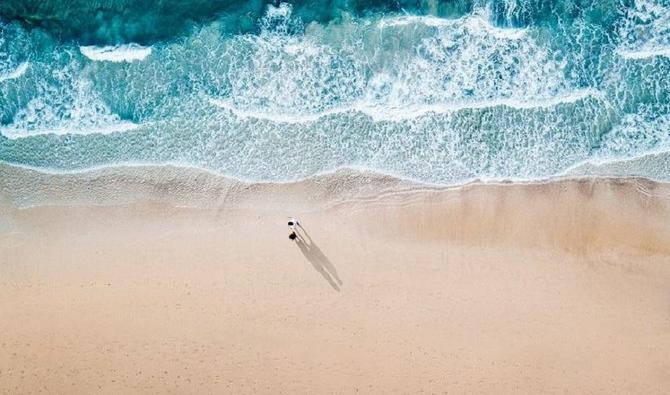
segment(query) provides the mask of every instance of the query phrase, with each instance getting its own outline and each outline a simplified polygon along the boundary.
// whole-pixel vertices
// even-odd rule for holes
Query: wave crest
[[[151,54],[151,48],[140,46],[136,44],[126,44],[128,45],[108,46],[101,47],[93,46],[83,46],[79,47],[82,54],[88,58],[94,61],[126,62],[139,61],[143,60]]]

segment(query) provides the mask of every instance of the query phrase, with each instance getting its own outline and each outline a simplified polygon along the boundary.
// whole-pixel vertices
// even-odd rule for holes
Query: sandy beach
[[[385,177],[348,171],[287,184],[243,184],[204,174],[172,175],[160,184],[147,174],[168,174],[168,170],[122,170],[69,175],[50,175],[4,166],[0,183],[3,203],[0,213],[0,393],[505,393],[667,393],[670,383],[670,186],[640,179],[589,179],[530,184],[472,184],[457,188],[427,187]],[[286,217],[298,216],[309,237],[303,246],[287,239]],[[56,202],[55,196],[64,196],[61,204],[39,205],[40,198]],[[113,201],[115,195],[134,200]]]

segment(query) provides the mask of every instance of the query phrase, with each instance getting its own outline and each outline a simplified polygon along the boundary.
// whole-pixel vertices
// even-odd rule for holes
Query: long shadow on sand
[[[340,287],[343,283],[339,277],[336,268],[324,253],[320,249],[305,230],[302,227],[301,232],[297,232],[298,236],[295,241],[299,249],[317,271],[326,279],[333,289],[339,292],[340,291]]]

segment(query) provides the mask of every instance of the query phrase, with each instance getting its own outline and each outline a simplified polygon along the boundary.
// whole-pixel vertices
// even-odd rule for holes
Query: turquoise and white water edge
[[[295,180],[349,166],[427,183],[457,185],[477,179],[530,181],[573,176],[635,176],[661,181],[670,180],[670,2],[663,0],[571,0],[345,1],[166,1],[151,5],[129,0],[71,1],[4,0],[0,5],[0,159],[4,164],[60,173],[123,165],[174,165],[198,168],[250,182]]]

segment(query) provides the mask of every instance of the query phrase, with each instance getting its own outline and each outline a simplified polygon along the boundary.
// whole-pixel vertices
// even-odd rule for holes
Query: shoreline
[[[320,183],[338,184],[344,182],[355,194],[360,192],[366,183],[372,183],[383,189],[394,189],[398,193],[454,191],[469,188],[492,187],[539,186],[566,183],[637,183],[643,185],[670,185],[670,181],[661,180],[640,176],[623,176],[578,174],[577,169],[586,165],[596,167],[605,163],[578,164],[567,170],[566,174],[533,180],[515,179],[487,180],[476,178],[461,183],[449,184],[432,183],[362,168],[350,167],[342,167],[326,172],[293,180],[269,181],[251,181],[228,176],[208,169],[174,164],[120,164],[68,171],[52,170],[8,163],[0,161],[0,202],[16,204],[16,195],[35,193],[39,195],[41,189],[56,187],[61,194],[76,193],[76,188],[86,189],[88,183],[109,177],[111,191],[116,188],[112,183],[117,181],[131,184],[123,187],[132,187],[136,184],[167,184],[178,181],[189,192],[206,194],[216,187],[257,188],[298,188],[302,185]],[[54,204],[44,197],[37,199],[36,206]],[[38,188],[25,188],[25,184],[38,183]],[[98,204],[101,202],[90,199],[85,204]],[[108,199],[114,193],[108,193],[102,197]],[[383,196],[383,192],[378,196],[370,196],[371,199]],[[141,203],[143,199],[136,199],[134,203]],[[105,204],[118,204],[112,201]],[[101,191],[102,195],[110,191]],[[181,202],[173,201],[177,206]],[[337,197],[329,199],[335,201]],[[324,201],[330,198],[324,197]]]
[[[341,174],[357,174],[391,178],[401,181],[424,186],[440,188],[456,188],[473,184],[525,184],[546,183],[575,180],[592,179],[637,179],[660,183],[670,183],[670,179],[656,178],[638,173],[628,173],[620,167],[641,162],[659,160],[656,167],[664,167],[670,158],[670,150],[661,149],[642,153],[626,158],[613,158],[591,159],[576,163],[553,175],[534,178],[511,177],[503,178],[497,178],[475,177],[451,183],[447,182],[442,183],[416,179],[398,174],[376,169],[357,166],[340,166],[329,170],[321,171],[311,175],[289,179],[267,180],[256,180],[228,175],[214,170],[185,163],[175,162],[167,162],[162,164],[135,162],[125,162],[65,170],[21,164],[0,160],[0,171],[5,172],[10,171],[29,172],[53,176],[65,176],[84,175],[90,173],[120,172],[141,169],[156,173],[167,170],[180,172],[197,174],[201,173],[227,180],[244,184],[287,184],[298,183],[320,178],[334,176]],[[616,169],[613,173],[599,173],[594,169],[609,167]]]

